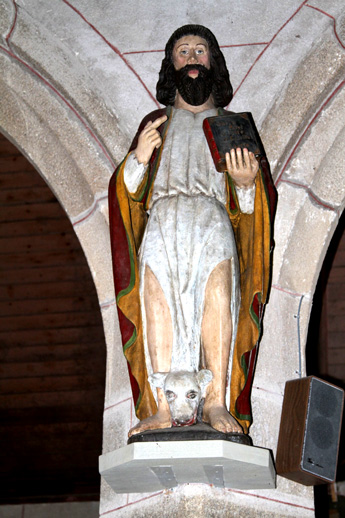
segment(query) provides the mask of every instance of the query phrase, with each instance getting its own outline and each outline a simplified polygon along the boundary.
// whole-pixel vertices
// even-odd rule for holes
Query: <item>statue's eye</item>
[[[197,393],[195,392],[190,392],[187,394],[187,398],[191,399],[195,399],[197,397]]]
[[[176,399],[176,395],[173,391],[167,390],[165,393],[166,397],[168,401],[172,401],[172,400]]]

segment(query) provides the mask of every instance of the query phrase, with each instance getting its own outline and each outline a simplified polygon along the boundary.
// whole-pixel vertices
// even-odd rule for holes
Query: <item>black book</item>
[[[259,135],[257,130],[251,112],[243,112],[223,115],[206,118],[203,122],[203,128],[216,168],[220,172],[226,170],[225,153],[233,149],[238,147],[242,149],[246,148],[254,153],[257,158],[266,155]]]

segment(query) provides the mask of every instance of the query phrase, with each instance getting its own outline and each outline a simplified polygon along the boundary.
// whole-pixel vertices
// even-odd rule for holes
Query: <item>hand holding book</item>
[[[217,171],[221,172],[228,171],[233,179],[237,187],[250,187],[253,183],[259,167],[256,157],[264,156],[265,152],[258,133],[251,113],[247,112],[241,113],[228,113],[224,115],[206,118],[203,123],[204,131]]]
[[[259,169],[259,164],[253,152],[249,152],[247,148],[242,149],[238,147],[225,153],[226,170],[228,171],[236,186],[240,188],[247,188],[252,186],[255,180],[256,175]]]

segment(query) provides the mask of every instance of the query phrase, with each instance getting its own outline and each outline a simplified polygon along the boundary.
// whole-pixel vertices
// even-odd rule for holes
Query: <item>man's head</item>
[[[205,27],[198,25],[186,25],[176,30],[172,35],[167,43],[157,86],[157,100],[164,105],[174,104],[177,88],[188,104],[202,105],[211,93],[215,106],[226,106],[232,98],[232,89],[224,58],[214,35]],[[187,90],[187,98],[184,97]],[[196,85],[192,82],[197,80]]]
[[[213,74],[210,68],[210,55],[207,41],[202,37],[194,35],[189,35],[181,37],[174,43],[172,59],[175,70],[175,81],[177,89],[185,102],[194,106],[199,106],[203,104],[207,101],[211,94],[214,80]]]

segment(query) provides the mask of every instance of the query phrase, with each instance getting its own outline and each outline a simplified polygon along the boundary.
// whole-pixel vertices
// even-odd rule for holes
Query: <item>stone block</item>
[[[285,249],[279,275],[274,277],[274,283],[279,285],[282,288],[297,293],[313,293],[327,248],[329,242],[339,216],[336,212],[328,209],[317,203],[311,198],[307,196],[304,203],[300,208],[294,222],[294,226]]]
[[[282,393],[275,393],[264,386],[258,387],[255,378],[252,392],[251,401],[253,417],[253,423],[249,430],[249,434],[253,441],[253,444],[258,447],[269,448],[275,455],[278,438],[282,403],[283,397]],[[269,420],[267,417],[268,413],[267,409],[269,409]]]
[[[345,129],[343,128],[336,137],[328,153],[322,160],[318,173],[311,186],[313,192],[318,198],[335,207],[340,215],[343,209],[345,201],[345,159],[343,150],[345,145]],[[345,96],[343,102],[345,106]],[[344,121],[345,119],[345,109],[344,111]]]
[[[285,254],[294,230],[294,223],[301,208],[303,206],[308,195],[306,190],[302,187],[295,186],[285,183],[280,183],[278,189],[278,198],[277,211],[274,226],[274,235],[275,247],[273,253],[273,264],[272,281],[275,285],[278,282],[279,274],[283,264]]]
[[[255,386],[252,392],[252,398],[253,424],[249,431],[255,445],[271,449],[275,458],[280,427],[281,410],[285,385],[285,381],[281,393],[276,394],[268,390],[263,387],[259,389]],[[275,491],[269,491],[270,496],[279,501],[289,502],[293,504],[299,503],[301,506],[308,507],[310,501],[313,497],[313,488],[304,486],[293,482],[278,476],[277,479],[277,487]],[[267,495],[268,491],[256,491],[258,495]]]
[[[96,143],[79,120],[58,97],[53,95],[49,89],[33,75],[27,73],[26,69],[14,62],[9,65],[7,57],[0,56],[3,71],[0,83],[3,106],[0,117],[0,125],[40,173],[54,193],[71,219],[92,207],[96,194],[106,191],[112,168]]]
[[[345,94],[345,90],[341,89],[332,99],[323,110],[319,116],[312,124],[304,139],[285,172],[283,178],[309,186],[315,195],[330,205],[336,206],[340,204],[344,196],[343,179],[345,164],[343,154],[340,149],[344,147]]]
[[[16,22],[16,28],[11,38],[11,46],[20,57],[34,66],[35,70],[51,83],[78,113],[83,119],[88,127],[97,134],[110,152],[115,161],[119,161],[127,148],[129,140],[119,128],[116,116],[116,111],[109,95],[104,90],[106,82],[100,80],[111,63],[112,67],[119,68],[122,62],[118,55],[66,4],[54,5],[54,17],[51,16],[52,10],[47,2],[42,2],[34,0],[31,6],[33,10],[32,16],[28,15],[28,10],[21,10]],[[79,47],[85,43],[87,37],[88,51],[86,56],[81,54]],[[103,63],[104,69],[90,74],[90,64],[97,69]],[[93,57],[98,52],[97,60]],[[115,70],[113,78],[118,75]],[[72,38],[77,33],[78,37]]]
[[[74,229],[79,239],[82,246],[88,262],[95,285],[100,303],[100,305],[108,301],[114,300],[114,286],[112,264],[110,245],[109,228],[103,214],[99,211],[97,207],[90,215],[79,223],[74,223]]]
[[[286,380],[298,378],[299,364],[299,355],[297,317],[301,297],[296,294],[285,292],[274,286],[271,291],[270,300],[265,312],[264,323],[264,334],[260,344],[255,377],[255,386],[264,388],[268,391],[278,395],[283,395]],[[305,362],[304,347],[308,325],[311,298],[304,297],[300,310],[300,331],[302,376],[305,372]]]
[[[275,492],[269,490],[251,491],[231,490],[216,488],[206,484],[195,484],[183,484],[172,490],[166,490],[151,494],[142,494],[141,497],[122,506],[117,503],[107,515],[111,518],[162,518],[178,517],[191,518],[241,518],[249,516],[259,518],[297,518],[310,518],[314,517],[313,505],[306,499],[296,498],[293,503],[288,500],[277,500]],[[115,498],[125,496],[113,494]]]
[[[2,13],[0,21],[0,38],[2,44],[6,44],[6,38],[11,28],[13,19],[15,12],[13,3],[8,0],[0,0],[0,12]]]
[[[284,88],[276,92],[276,97],[273,104],[270,108],[269,116],[264,121],[261,132],[266,151],[270,160],[274,178],[278,174],[292,150],[296,142],[308,125],[315,112],[315,107],[321,107],[326,91],[330,92],[335,85],[337,80],[340,81],[344,74],[345,57],[334,37],[333,27],[329,26],[323,35],[323,40],[309,52],[296,53],[295,58],[299,56],[301,60],[300,63],[294,63],[296,68],[293,72],[293,77],[289,77],[285,65],[282,69],[285,77],[281,79]],[[326,20],[320,20],[320,16],[311,9],[303,9],[303,19],[297,32],[302,36],[299,40],[303,45],[306,34],[312,29],[314,35],[315,24],[324,24]],[[286,36],[291,39],[291,33]]]
[[[296,71],[314,45],[315,34],[323,31],[329,25],[326,20],[315,12],[304,8],[296,12],[300,4],[292,2],[285,11],[285,22],[290,16],[294,16],[286,26],[274,25],[273,33],[268,41],[269,47],[252,70],[232,104],[232,110],[238,111],[237,105],[243,100],[250,103],[250,108],[257,122],[258,128],[262,128],[261,135],[269,158],[274,167],[286,145],[286,139],[289,139],[303,118],[303,114],[313,103],[313,90],[318,89],[321,73],[326,80],[326,75],[332,75],[327,71],[328,66],[324,60],[317,62],[319,48],[315,54],[315,81],[309,79],[314,72],[313,67],[304,64],[308,71],[304,70],[295,81]],[[332,43],[333,37],[331,27],[328,31],[328,38]],[[277,63],[281,63],[282,55],[284,56],[284,63],[277,67]],[[270,117],[265,120],[268,113]],[[275,74],[270,73],[275,69]],[[334,50],[337,50],[334,42]]]
[[[101,493],[100,512],[100,516],[106,515],[107,517],[112,518],[112,516],[119,517],[119,511],[123,516],[127,516],[121,513],[126,511],[126,507],[128,503],[128,495],[124,494],[116,494],[113,490],[107,483],[104,479],[101,479]],[[114,513],[113,515],[112,510]]]
[[[103,430],[103,455],[109,452],[123,447],[127,444],[128,432],[132,425],[133,404],[130,398],[111,407],[106,408],[104,412],[103,421],[104,425]]]

